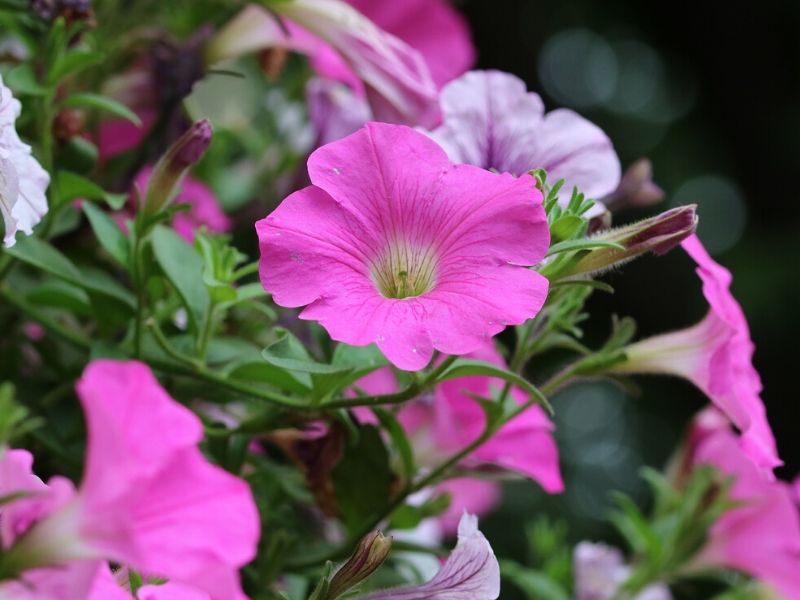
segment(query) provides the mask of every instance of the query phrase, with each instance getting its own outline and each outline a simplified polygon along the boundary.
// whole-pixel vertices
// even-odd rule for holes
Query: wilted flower
[[[51,178],[32,155],[31,147],[21,141],[15,129],[15,122],[21,112],[21,104],[4,84],[0,76],[0,208],[5,226],[4,242],[6,247],[14,246],[17,230],[27,235],[32,234],[34,226],[39,223],[48,210],[46,191]]]
[[[631,569],[624,561],[622,554],[615,548],[599,543],[582,542],[575,546],[573,557],[573,569],[575,584],[575,600],[613,600],[627,596],[620,596],[619,592],[621,587],[631,575]],[[672,596],[667,586],[663,584],[653,584],[640,592],[630,600],[671,600]]]
[[[453,166],[439,147],[425,136],[407,127],[372,123],[355,134],[316,150],[307,161],[312,185],[291,195],[271,214],[256,224],[261,250],[260,274],[262,283],[279,305],[289,307],[308,305],[299,317],[321,322],[333,339],[358,346],[374,342],[398,368],[417,371],[429,363],[435,348],[447,354],[465,354],[475,350],[510,324],[519,324],[535,315],[544,303],[548,286],[547,279],[526,267],[540,262],[550,242],[540,194],[530,176],[497,175],[469,165]]]
[[[774,437],[767,420],[765,408],[760,397],[761,387],[760,377],[752,365],[753,346],[747,322],[740,305],[730,291],[731,273],[711,258],[695,235],[682,242],[682,246],[698,265],[697,272],[703,283],[703,293],[710,306],[709,312],[701,322],[690,328],[646,339],[626,347],[627,361],[614,369],[630,373],[664,373],[686,378],[702,390],[741,432],[741,440],[745,453],[761,467],[771,469],[782,464],[777,455]]]
[[[745,455],[734,433],[723,419],[711,420],[702,413],[698,421],[700,429],[690,436],[695,445],[690,451],[695,465],[711,465],[719,469],[723,477],[733,477],[733,485],[729,492],[731,500],[739,504],[726,512],[711,528],[707,542],[692,564],[694,568],[725,567],[738,569],[757,577],[776,589],[788,598],[800,598],[800,513],[793,499],[791,485],[777,481],[754,464],[749,456]],[[716,422],[717,428],[710,428],[708,424]]]
[[[447,561],[435,577],[423,585],[398,588],[373,593],[363,597],[362,600],[494,600],[500,596],[500,574],[499,565],[487,540],[478,529],[478,522],[475,516],[464,513],[458,528],[458,542]]]
[[[620,181],[620,164],[610,140],[598,127],[571,110],[559,109],[545,114],[542,100],[537,94],[527,92],[524,82],[512,75],[498,71],[472,71],[448,84],[442,91],[440,101],[444,120],[441,126],[427,133],[445,148],[452,161],[519,175],[538,168],[547,171],[549,181],[566,180],[560,192],[560,201],[569,202],[573,187],[577,187],[586,197],[599,200],[616,189]],[[598,204],[586,214],[590,218],[604,211],[603,206]]]
[[[89,439],[83,480],[76,494],[64,501],[65,494],[55,495],[59,506],[38,511],[31,520],[33,508],[43,500],[35,497],[18,500],[10,507],[24,513],[29,529],[19,531],[20,518],[14,519],[17,538],[4,558],[23,573],[25,579],[38,570],[58,571],[64,565],[109,559],[176,582],[187,582],[218,600],[244,597],[239,586],[238,569],[254,557],[259,529],[258,515],[247,483],[208,463],[196,445],[204,434],[198,417],[169,397],[144,364],[97,361],[90,364],[76,387],[86,414]],[[168,437],[156,432],[169,430]]]
[[[274,11],[287,19],[284,28],[271,13],[256,5],[249,5],[216,36],[209,46],[207,55],[210,62],[236,57],[246,53],[273,47],[287,48],[310,55],[313,68],[323,76],[358,87],[361,81],[375,117],[380,120],[433,126],[438,120],[437,89],[423,56],[400,39],[384,31],[353,7],[342,0],[292,0],[271,5]]]

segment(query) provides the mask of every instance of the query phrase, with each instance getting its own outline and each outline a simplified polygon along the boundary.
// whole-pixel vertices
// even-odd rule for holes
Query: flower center
[[[373,261],[371,267],[371,274],[376,287],[384,297],[399,299],[420,296],[434,288],[436,277],[437,258],[433,249],[429,246],[417,246],[406,242],[390,243],[386,250]]]

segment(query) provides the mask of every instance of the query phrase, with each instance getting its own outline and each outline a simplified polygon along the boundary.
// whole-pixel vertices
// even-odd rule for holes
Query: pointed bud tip
[[[179,152],[176,158],[178,162],[183,163],[188,166],[194,164],[200,160],[208,148],[213,136],[213,127],[208,119],[203,119],[194,123],[184,135],[178,140]]]

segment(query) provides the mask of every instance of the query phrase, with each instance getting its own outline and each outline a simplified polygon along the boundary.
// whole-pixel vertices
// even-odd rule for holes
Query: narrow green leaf
[[[552,408],[544,395],[532,384],[523,377],[515,373],[492,364],[480,361],[465,359],[458,359],[439,376],[438,380],[439,382],[457,378],[477,375],[497,377],[513,385],[518,386],[532,396],[536,398],[539,404],[552,414]]]
[[[89,108],[104,111],[128,121],[137,126],[142,126],[141,119],[133,111],[123,104],[108,97],[97,94],[89,93],[80,93],[71,95],[61,103],[61,106],[67,108]]]
[[[67,76],[75,74],[89,67],[102,61],[105,56],[103,52],[92,51],[85,48],[75,48],[60,57],[58,61],[51,70],[48,78],[51,84],[57,83]]]
[[[11,70],[5,77],[5,84],[9,86],[17,95],[45,96],[49,90],[39,84],[31,64],[22,64]]]
[[[130,257],[129,240],[114,221],[103,211],[96,206],[90,203],[84,203],[82,207],[97,238],[102,247],[119,263],[124,267],[129,268],[130,262]]]
[[[152,244],[156,260],[166,276],[178,293],[187,311],[190,322],[197,332],[201,329],[208,315],[210,304],[209,293],[203,281],[203,259],[178,234],[171,229],[158,225],[154,230],[152,236]]]
[[[591,250],[601,248],[611,248],[624,251],[625,247],[617,243],[603,240],[597,240],[590,238],[582,238],[584,239],[566,240],[552,245],[545,256],[552,256],[561,253],[580,250]]]
[[[98,185],[85,177],[69,171],[59,171],[56,177],[56,184],[59,190],[59,197],[62,203],[66,203],[76,199],[95,200],[104,200],[112,209],[117,210],[121,209],[127,201],[127,195],[123,194],[117,194],[108,192]]]

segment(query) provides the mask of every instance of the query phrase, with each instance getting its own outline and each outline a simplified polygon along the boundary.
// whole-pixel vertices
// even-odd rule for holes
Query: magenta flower
[[[693,451],[694,463],[715,466],[726,476],[735,478],[730,493],[731,499],[741,505],[729,510],[712,526],[707,543],[693,563],[695,567],[701,568],[710,566],[735,568],[750,574],[778,590],[788,598],[800,598],[800,513],[794,502],[790,485],[775,480],[752,462],[751,458],[744,453],[729,425],[720,419],[715,420],[720,424],[716,429],[708,429],[710,419],[702,417],[701,430],[693,435],[696,445]]]
[[[498,71],[472,71],[448,84],[442,91],[440,100],[444,122],[428,134],[443,146],[452,160],[517,175],[539,168],[546,170],[551,184],[562,178],[565,182],[559,197],[565,203],[569,201],[573,186],[590,198],[599,200],[616,189],[620,181],[621,171],[619,160],[608,137],[598,127],[571,110],[559,109],[545,114],[542,100],[537,94],[527,92],[524,82],[512,75]],[[603,207],[598,204],[588,215],[603,213]]]
[[[286,31],[268,11],[256,5],[249,5],[217,35],[208,49],[208,59],[212,62],[271,47],[282,47],[308,54],[315,70],[323,76],[360,88],[362,84],[376,119],[433,126],[440,118],[437,102],[437,87],[421,54],[400,39],[384,31],[343,0],[292,0],[275,4],[272,9],[287,19]]]
[[[494,600],[500,596],[500,574],[499,565],[487,540],[478,529],[476,516],[464,513],[459,524],[457,545],[439,572],[429,581],[423,585],[385,590],[363,596],[361,600]]]
[[[438,385],[433,394],[404,404],[396,415],[412,442],[417,462],[423,466],[434,467],[474,441],[484,430],[485,416],[474,396],[490,398],[501,392],[504,386],[501,380],[483,375],[454,379]],[[553,424],[539,406],[532,406],[499,429],[492,438],[479,447],[460,464],[466,468],[477,468],[489,465],[517,473],[537,481],[549,494],[564,491],[560,472],[557,447],[552,436]],[[464,478],[458,478],[441,483],[436,490],[452,494],[451,506],[440,520],[447,531],[452,531],[463,510],[476,514],[486,514],[499,501],[499,489],[495,482]],[[357,387],[368,394],[387,394],[397,391],[397,382],[390,369],[386,368],[374,372],[358,381]],[[504,366],[504,361],[492,344],[486,344],[477,351],[469,354],[469,358]],[[374,422],[374,417],[368,409],[361,407],[354,410],[360,422]],[[529,395],[515,386],[510,392],[515,402],[524,403]]]
[[[4,84],[0,76],[0,207],[5,229],[4,242],[6,247],[14,246],[17,230],[31,236],[34,227],[47,213],[48,207],[46,192],[50,179],[48,174],[32,155],[31,147],[21,141],[16,132],[15,123],[21,112],[21,104]]]
[[[173,217],[172,224],[177,233],[189,243],[193,242],[195,232],[203,226],[212,234],[229,232],[232,226],[231,220],[223,211],[213,191],[205,184],[199,180],[187,175],[180,184],[180,191],[174,199],[175,203],[188,204],[191,208],[187,211],[178,213]],[[143,195],[146,190],[154,169],[147,165],[135,176],[134,185]]]
[[[453,166],[437,145],[408,127],[371,123],[355,134],[314,151],[307,164],[312,185],[289,196],[273,213],[256,223],[261,249],[261,282],[280,306],[292,307],[308,305],[299,317],[319,321],[333,339],[360,347],[375,342],[389,360],[402,369],[417,370],[428,364],[435,349],[448,354],[465,354],[477,349],[507,326],[519,324],[537,314],[547,296],[547,279],[526,267],[541,261],[550,240],[540,195],[531,178],[496,175],[468,165]]]
[[[740,306],[730,291],[731,274],[709,256],[696,236],[691,236],[682,242],[682,246],[698,265],[697,272],[703,283],[703,293],[710,306],[709,312],[701,322],[691,328],[658,336],[641,341],[626,348],[628,362],[621,365],[618,370],[633,373],[648,372],[670,374],[688,379],[707,395],[741,432],[741,442],[745,453],[761,467],[771,469],[782,464],[777,454],[775,442],[760,395],[762,389],[760,379],[752,364],[753,347],[746,319]]]
[[[261,249],[260,281],[279,305],[289,307],[307,306],[300,318],[320,321],[334,340],[358,346],[375,342],[391,362],[402,369],[417,370],[428,364],[435,349],[448,354],[465,354],[475,350],[508,325],[521,323],[538,313],[547,295],[548,280],[526,267],[542,260],[550,239],[540,194],[531,177],[493,174],[468,165],[452,166],[443,151],[425,136],[406,127],[372,123],[355,134],[316,150],[307,161],[312,185],[289,196],[274,212],[256,224]]]
[[[11,555],[34,558],[32,568],[108,559],[174,582],[186,582],[216,600],[243,598],[238,579],[238,569],[254,558],[259,532],[259,521],[249,485],[206,461],[197,446],[203,435],[201,422],[195,415],[169,397],[144,364],[133,362],[96,361],[90,364],[76,387],[86,415],[89,440],[83,481],[76,495],[34,525],[11,547]],[[166,430],[170,435],[157,435]]]

